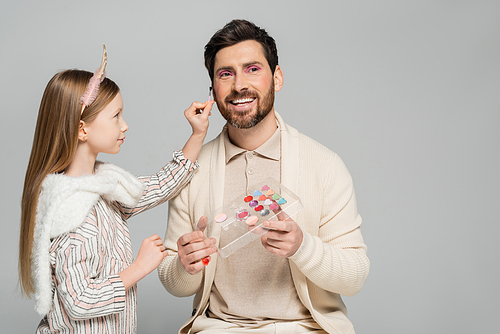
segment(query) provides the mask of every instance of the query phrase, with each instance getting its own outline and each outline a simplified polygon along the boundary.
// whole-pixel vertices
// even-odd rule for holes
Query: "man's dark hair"
[[[215,59],[217,52],[226,47],[229,47],[241,42],[248,40],[254,40],[260,43],[265,57],[270,67],[273,74],[278,64],[278,55],[275,41],[265,30],[246,20],[232,20],[221,29],[215,33],[205,47],[204,57],[205,61],[205,65],[213,82],[214,74]]]

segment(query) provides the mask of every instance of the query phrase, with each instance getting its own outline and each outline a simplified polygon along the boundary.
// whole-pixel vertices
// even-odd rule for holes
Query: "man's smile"
[[[229,101],[232,105],[239,106],[243,106],[247,104],[251,103],[257,98],[242,98],[240,99],[231,100]]]

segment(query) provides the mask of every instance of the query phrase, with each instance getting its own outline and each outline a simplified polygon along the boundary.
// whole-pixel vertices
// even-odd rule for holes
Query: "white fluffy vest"
[[[107,163],[97,162],[95,174],[77,177],[72,177],[61,174],[49,174],[43,182],[37,205],[36,220],[32,258],[32,276],[35,287],[35,310],[42,316],[48,313],[52,307],[53,294],[51,290],[51,282],[52,278],[49,252],[52,239],[76,229],[83,223],[87,215],[100,196],[110,201],[116,201],[130,207],[135,207],[142,195],[145,186],[133,175],[118,167]]]

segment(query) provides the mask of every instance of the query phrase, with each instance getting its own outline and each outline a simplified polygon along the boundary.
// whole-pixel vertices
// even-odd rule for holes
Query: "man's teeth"
[[[240,104],[249,103],[254,101],[254,98],[243,98],[245,99],[241,99],[233,100],[230,102],[233,104]]]

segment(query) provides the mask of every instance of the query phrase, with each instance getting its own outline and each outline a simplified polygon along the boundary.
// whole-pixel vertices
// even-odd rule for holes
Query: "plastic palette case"
[[[219,245],[219,256],[226,258],[236,251],[254,240],[259,238],[270,229],[262,226],[263,222],[267,220],[285,220],[289,217],[294,219],[296,214],[304,208],[299,198],[292,192],[277,181],[271,178],[268,178],[263,181],[250,187],[248,192],[235,197],[231,202],[212,212],[208,216],[208,226],[218,223],[221,227],[221,233]]]

